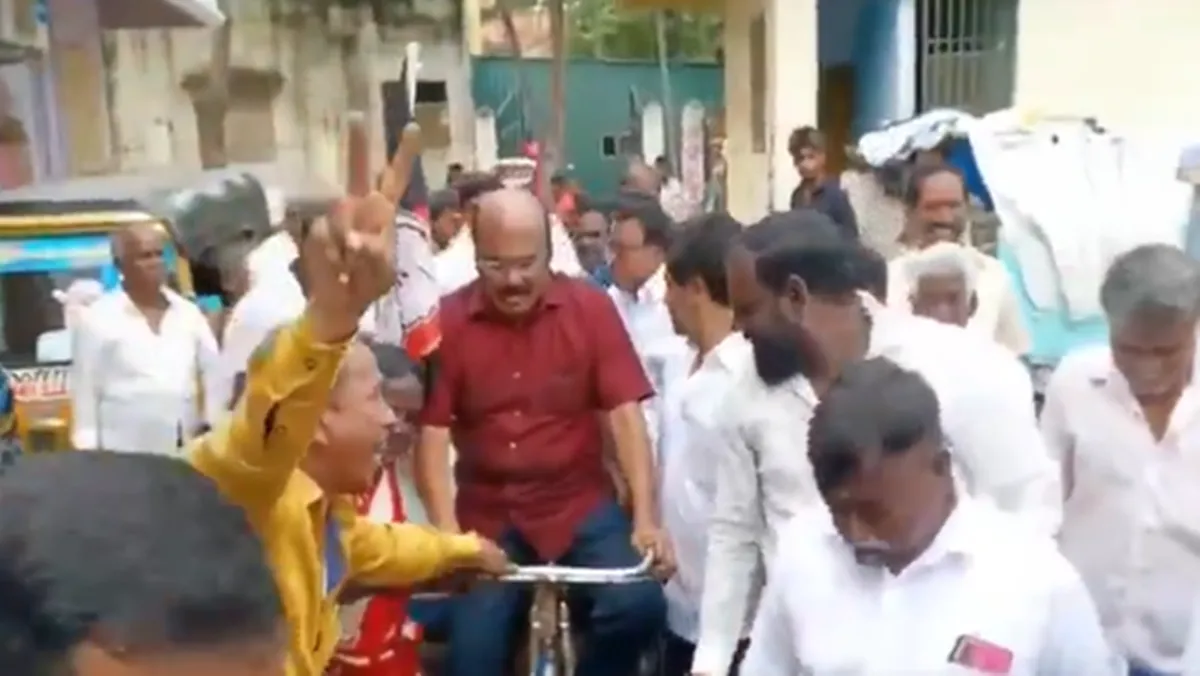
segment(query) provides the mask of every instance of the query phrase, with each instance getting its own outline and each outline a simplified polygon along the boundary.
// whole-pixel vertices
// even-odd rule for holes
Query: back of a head
[[[122,659],[217,651],[234,646],[263,645],[284,652],[280,639],[285,629],[283,607],[260,540],[241,509],[224,500],[212,482],[178,459],[146,454],[68,453],[25,458],[0,478],[0,673],[27,676],[54,676],[70,672],[69,661],[74,650],[86,644],[120,653]]]
[[[743,225],[726,212],[714,212],[692,218],[679,227],[665,263],[667,272],[676,283],[685,284],[697,278],[701,280],[713,300],[723,305],[729,305],[725,261],[728,252],[743,232]]]
[[[817,404],[809,427],[808,452],[818,487],[823,493],[836,488],[852,476],[874,456],[905,453],[922,441],[929,440],[941,445],[942,436],[939,404],[934,390],[918,373],[906,370],[886,358],[878,357],[848,364]]]
[[[774,291],[782,291],[789,277],[795,276],[802,280],[810,292],[821,295],[837,295],[860,290],[863,286],[861,245],[846,238],[834,221],[823,213],[810,209],[798,209],[793,211],[773,213],[747,229],[740,239],[740,245],[756,257],[756,269],[760,282]]]

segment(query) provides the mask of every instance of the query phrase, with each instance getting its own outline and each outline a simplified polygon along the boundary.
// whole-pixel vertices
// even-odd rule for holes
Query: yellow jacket
[[[426,527],[407,524],[376,524],[359,517],[349,497],[328,497],[298,466],[312,440],[348,343],[327,346],[316,342],[305,318],[277,332],[250,360],[245,392],[229,422],[193,443],[190,462],[200,471],[214,480],[228,499],[242,506],[262,539],[285,607],[290,635],[288,676],[320,676],[330,659],[341,632],[336,613],[337,594],[349,579],[366,586],[405,586],[440,575],[480,552],[480,542],[472,535],[446,535]],[[325,541],[327,533],[337,533],[341,556],[329,557]],[[326,581],[331,569],[336,579]]]

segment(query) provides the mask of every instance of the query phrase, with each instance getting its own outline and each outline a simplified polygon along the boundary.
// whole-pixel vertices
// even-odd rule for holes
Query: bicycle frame
[[[639,565],[627,568],[603,569],[550,565],[517,567],[512,573],[499,577],[498,582],[513,584],[532,584],[534,596],[529,613],[530,676],[574,676],[576,660],[565,591],[567,587],[575,585],[592,585],[625,584],[648,579],[654,560],[654,556],[647,556]]]

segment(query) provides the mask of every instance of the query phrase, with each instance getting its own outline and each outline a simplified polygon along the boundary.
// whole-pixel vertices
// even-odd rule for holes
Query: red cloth
[[[452,429],[458,454],[457,510],[460,526],[497,539],[507,527],[515,527],[545,560],[558,559],[569,547],[582,520],[613,492],[604,464],[599,412],[650,397],[653,390],[612,300],[592,282],[555,275],[538,307],[520,324],[495,316],[483,296],[479,280],[444,298],[441,309],[443,336],[438,370],[422,415],[422,423]]]
[[[408,593],[393,593],[371,597],[363,614],[357,635],[343,638],[326,672],[327,676],[420,676],[419,650],[422,636],[421,627],[407,618],[407,605],[409,598]],[[389,465],[380,472],[376,489],[385,481],[392,494],[393,521],[402,522],[406,519],[403,501],[394,467]],[[375,491],[359,498],[359,514],[367,515]]]

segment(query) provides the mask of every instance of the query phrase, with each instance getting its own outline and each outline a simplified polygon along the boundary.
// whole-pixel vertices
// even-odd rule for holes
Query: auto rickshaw
[[[218,249],[230,242],[263,239],[272,231],[265,188],[253,173],[233,167],[222,170],[113,175],[49,182],[0,193],[0,365],[9,377],[18,438],[27,452],[70,449],[70,311],[71,291],[83,285],[108,291],[120,283],[112,257],[109,236],[116,228],[135,223],[156,223],[169,233],[172,245],[166,253],[170,285],[184,297],[210,301],[221,293],[216,261]]]

